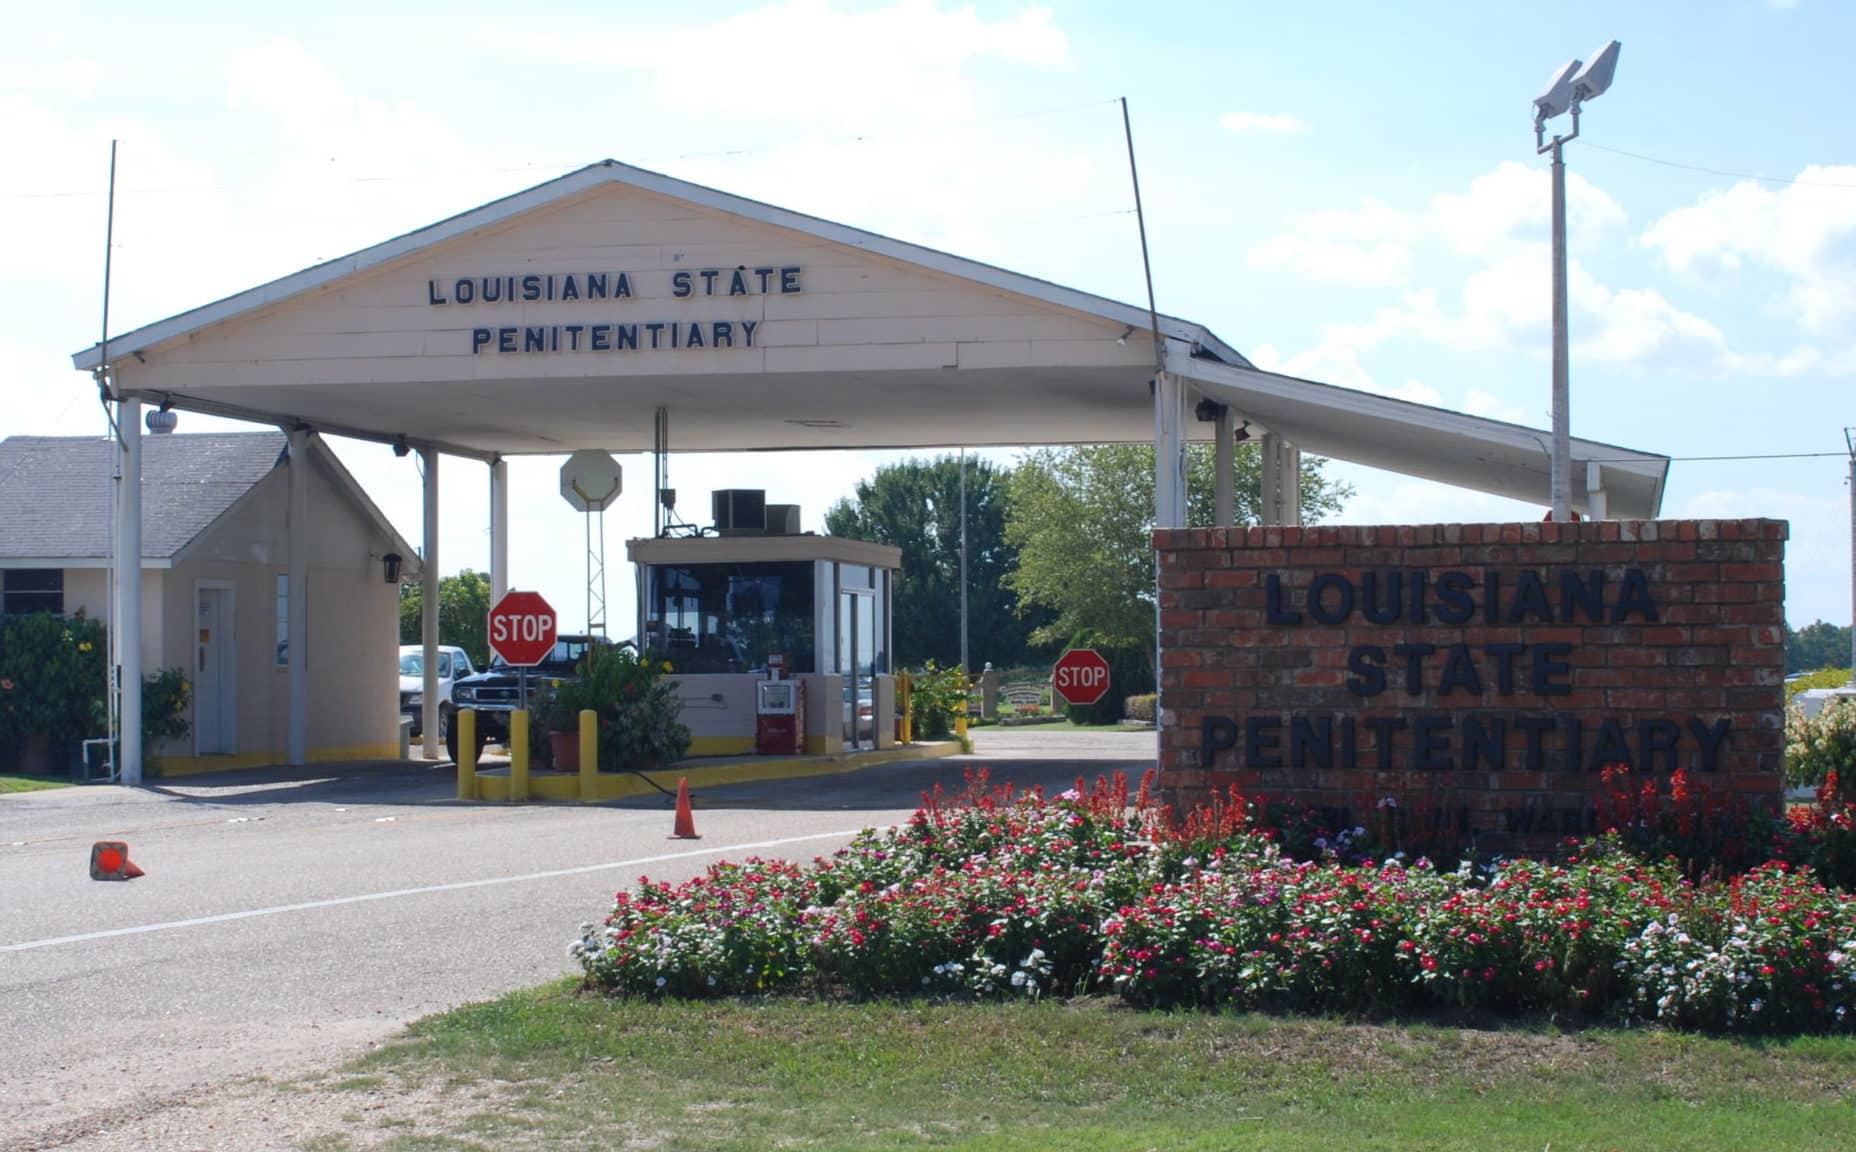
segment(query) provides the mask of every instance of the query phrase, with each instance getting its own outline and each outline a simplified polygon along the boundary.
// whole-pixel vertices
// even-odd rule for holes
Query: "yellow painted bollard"
[[[597,733],[597,713],[592,710],[581,710],[578,715],[579,771],[579,794],[582,802],[591,802],[597,799],[598,738]]]
[[[900,730],[898,736],[899,742],[903,744],[912,743],[912,677],[909,672],[903,671],[897,675],[897,689],[900,699]]]
[[[960,701],[955,717],[954,731],[957,738],[964,740],[968,736],[969,711],[970,705],[969,686],[964,671],[959,679]]]
[[[478,747],[476,741],[476,709],[463,709],[456,712],[452,721],[456,728],[456,742],[458,750],[458,799],[476,801],[476,772]]]
[[[509,798],[516,803],[528,800],[530,760],[529,729],[529,715],[526,709],[519,709],[512,712],[509,719],[510,783]]]

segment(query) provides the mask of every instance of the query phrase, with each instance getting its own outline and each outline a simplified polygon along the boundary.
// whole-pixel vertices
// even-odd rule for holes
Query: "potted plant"
[[[589,706],[584,683],[572,680],[557,680],[551,682],[538,709],[538,717],[546,732],[551,766],[556,771],[577,772],[580,766],[579,747],[579,713]]]

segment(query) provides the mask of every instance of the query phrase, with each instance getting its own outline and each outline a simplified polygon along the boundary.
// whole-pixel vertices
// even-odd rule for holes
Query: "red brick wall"
[[[1233,784],[1249,796],[1292,802],[1355,819],[1383,796],[1428,798],[1485,842],[1528,841],[1579,829],[1598,792],[1598,763],[1624,758],[1666,780],[1678,763],[1708,788],[1776,804],[1782,792],[1783,520],[1738,520],[1161,530],[1155,534],[1160,584],[1161,783],[1176,803],[1189,804]]]

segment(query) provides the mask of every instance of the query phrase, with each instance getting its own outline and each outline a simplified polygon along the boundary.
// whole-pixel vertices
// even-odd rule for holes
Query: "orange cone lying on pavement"
[[[92,880],[126,880],[144,876],[144,871],[129,860],[127,842],[113,841],[102,841],[93,844],[90,868]]]
[[[702,838],[695,831],[686,776],[679,780],[674,830],[671,839],[698,839]]]

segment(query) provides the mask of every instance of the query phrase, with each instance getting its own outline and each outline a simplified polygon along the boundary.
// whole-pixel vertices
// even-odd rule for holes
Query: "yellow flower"
[[[80,653],[92,651],[93,647],[93,643],[86,641],[78,643],[78,650]]]
[[[668,661],[664,661],[661,666],[661,670],[666,673],[672,672],[674,670],[672,664]]]

